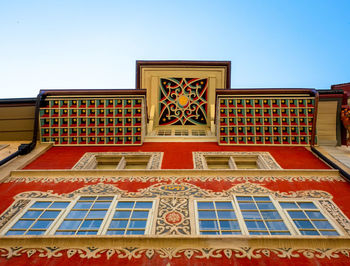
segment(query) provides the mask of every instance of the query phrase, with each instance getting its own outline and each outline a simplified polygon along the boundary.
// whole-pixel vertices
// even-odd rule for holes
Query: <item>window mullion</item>
[[[242,214],[235,195],[234,197],[233,195],[233,203],[235,207],[236,215],[237,219],[241,229],[242,234],[245,235],[249,235],[249,233],[247,228]]]

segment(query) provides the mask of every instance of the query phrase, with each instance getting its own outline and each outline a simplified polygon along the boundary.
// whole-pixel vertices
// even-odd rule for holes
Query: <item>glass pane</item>
[[[55,208],[62,209],[66,208],[69,204],[69,202],[55,202],[49,207],[51,208]]]
[[[217,231],[201,231],[200,234],[203,235],[217,235],[220,233]]]
[[[45,231],[36,231],[32,230],[34,231],[30,230],[25,234],[28,235],[43,235]]]
[[[214,209],[214,205],[213,202],[197,202],[198,209]]]
[[[232,202],[215,202],[216,208],[219,209],[233,209]]]
[[[153,202],[144,202],[140,201],[142,202],[136,202],[135,207],[135,208],[144,209],[150,209],[152,208]]]
[[[288,213],[290,216],[290,217],[294,219],[294,218],[296,219],[300,218],[298,219],[307,219],[307,218],[303,211],[288,211]]]
[[[87,213],[87,211],[70,211],[70,212],[67,217],[69,219],[74,219],[81,218],[81,219],[85,217]]]
[[[54,234],[56,235],[74,235],[75,233],[75,231],[59,231]]]
[[[263,218],[268,220],[273,219],[281,219],[281,217],[277,211],[262,211],[261,214],[263,217]]]
[[[92,203],[93,202],[77,202],[75,206],[74,205],[73,209],[89,209],[91,207]]]
[[[145,231],[143,230],[129,230],[125,233],[128,235],[144,235]]]
[[[63,230],[67,229],[68,230],[71,229],[69,230],[74,230],[78,229],[79,226],[82,221],[81,220],[77,220],[69,221],[71,220],[67,220],[63,221],[60,227],[58,228],[62,230]]]
[[[80,230],[93,229],[99,229],[100,226],[102,222],[102,220],[85,220],[80,228]]]
[[[11,230],[7,232],[6,235],[23,235],[25,231],[13,231]]]
[[[87,201],[85,200],[93,201],[97,198],[95,197],[80,197],[79,201],[80,200]]]
[[[293,202],[280,202],[280,204],[282,208],[291,209],[298,209],[298,206]]]
[[[256,196],[253,198],[257,201],[271,201],[269,197]]]
[[[239,205],[242,210],[244,210],[257,209],[255,203],[247,203],[239,202]]]
[[[50,226],[53,221],[54,220],[38,220],[32,227],[32,229],[46,229]]]
[[[113,200],[113,197],[104,196],[100,196],[100,198],[99,196],[97,200],[100,201],[102,200],[111,201]]]
[[[221,234],[224,235],[241,235],[241,232],[234,231],[236,232],[228,231],[222,231]]]
[[[99,210],[97,211],[90,211],[86,218],[90,218],[88,219],[95,218],[104,218],[106,213],[108,212],[106,211]]]
[[[249,231],[249,234],[252,235],[268,235],[270,234],[266,231],[261,232],[253,231]]]
[[[321,231],[319,232],[323,235],[340,235],[335,231]]]
[[[315,219],[327,219],[318,211],[306,211],[306,214],[310,217],[308,218]]]
[[[262,219],[259,213],[260,212],[254,211],[242,211],[243,218],[246,219],[257,219],[261,220]]]
[[[313,222],[316,227],[316,228],[321,229],[333,229],[333,226],[327,221],[313,221]]]
[[[274,205],[271,203],[265,202],[267,203],[258,202],[260,203],[257,203],[259,209],[264,209],[262,210],[271,209],[275,209]]]
[[[142,218],[147,219],[148,215],[148,211],[134,211],[132,215],[132,218]]]
[[[147,221],[145,220],[130,220],[130,222],[128,228],[131,229],[141,229],[146,227],[146,225]]]
[[[248,229],[261,229],[266,230],[266,228],[263,222],[261,221],[245,221],[246,224]]]
[[[291,235],[290,232],[272,232],[274,231],[270,232],[271,235]]]
[[[267,221],[266,223],[267,227],[271,230],[287,230],[289,229],[285,226],[284,222],[280,221]]]
[[[111,203],[112,202],[95,202],[95,203],[92,208],[95,209],[108,209]]]
[[[298,228],[313,229],[314,227],[309,221],[305,220],[294,220],[294,222]]]
[[[60,211],[45,211],[40,218],[41,219],[45,218],[44,219],[50,218],[54,219],[55,218],[59,215]]]
[[[131,211],[116,211],[113,218],[128,218],[130,217]]]
[[[234,211],[217,211],[218,218],[221,219],[236,219],[236,216]]]
[[[97,233],[97,231],[79,231],[78,230],[77,235],[96,235]]]
[[[22,218],[34,218],[34,219],[39,217],[42,212],[43,211],[39,211],[40,210],[36,211],[28,211],[24,214]]]
[[[11,228],[16,229],[25,229],[29,228],[34,221],[35,220],[20,220]]]
[[[109,228],[126,228],[128,223],[128,221],[126,220],[112,220],[111,224],[110,224]]]
[[[297,204],[299,205],[299,206],[304,209],[317,209],[317,207],[311,202],[301,202]]]
[[[201,230],[207,230],[211,229],[214,230],[218,230],[218,226],[217,221],[213,220],[208,220],[210,221],[204,220],[200,220],[199,222],[199,226]]]
[[[215,211],[198,211],[199,220],[200,219],[216,219],[216,216]]]
[[[29,208],[47,208],[51,203],[52,202],[36,202]]]
[[[253,201],[252,197],[248,196],[238,196],[235,198],[239,201]]]
[[[315,230],[300,230],[300,233],[303,235],[319,235],[319,233]]]
[[[234,221],[220,221],[220,226],[221,230],[239,230],[240,228],[238,222]]]
[[[132,202],[125,202],[119,201],[116,207],[117,208],[133,208],[134,204],[133,200]]]
[[[108,230],[107,233],[107,235],[123,235],[125,231],[126,230]]]

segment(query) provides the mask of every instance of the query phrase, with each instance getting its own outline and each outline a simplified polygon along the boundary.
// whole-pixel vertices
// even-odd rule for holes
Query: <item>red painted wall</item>
[[[131,146],[127,147],[113,146],[102,146],[90,147],[86,146],[78,147],[53,147],[44,154],[28,165],[23,169],[71,169],[79,159],[83,156],[85,152],[144,152],[151,151],[164,152],[162,169],[193,169],[192,151],[261,151],[270,152],[283,169],[330,169],[327,165],[320,160],[304,147],[295,147],[259,146],[220,146],[216,143],[212,142],[200,142],[164,143],[155,143],[146,143],[142,146]]]

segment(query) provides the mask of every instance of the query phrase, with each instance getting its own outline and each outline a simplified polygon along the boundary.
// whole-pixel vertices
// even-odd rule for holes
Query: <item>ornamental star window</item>
[[[160,78],[160,92],[159,115],[159,125],[207,125],[207,102],[208,78]]]

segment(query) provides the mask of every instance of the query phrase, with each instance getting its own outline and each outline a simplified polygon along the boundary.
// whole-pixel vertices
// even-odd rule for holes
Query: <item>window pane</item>
[[[236,219],[236,215],[235,215],[234,211],[217,211],[218,218],[221,219]]]
[[[11,228],[16,229],[25,229],[29,228],[34,221],[35,220],[20,220]]]
[[[248,229],[261,229],[266,230],[266,228],[263,222],[261,221],[245,221],[246,224]]]
[[[298,228],[312,229],[315,227],[307,220],[294,220],[294,222]]]
[[[54,220],[38,220],[32,227],[32,229],[46,229],[50,226],[53,221]]]
[[[261,213],[264,219],[268,220],[273,219],[281,219],[281,217],[277,211],[262,211]]]
[[[302,203],[298,203],[299,206],[304,209],[317,209],[317,207],[311,202],[300,202]]]
[[[77,235],[96,235],[98,231],[79,231],[78,230]]]
[[[296,219],[300,218],[298,219],[307,219],[307,218],[303,211],[288,211],[288,213],[290,216],[290,217],[294,219],[294,218]]]
[[[123,235],[125,231],[126,230],[108,230],[107,233],[107,235]]]
[[[49,207],[52,208],[63,209],[67,207],[69,204],[69,202],[55,202]]]
[[[134,211],[132,215],[132,218],[142,218],[147,219],[148,215],[148,211]]]
[[[32,230],[34,231],[30,230],[25,234],[28,235],[43,235],[45,231],[36,231]]]
[[[77,202],[75,206],[74,205],[73,209],[89,209],[91,207],[92,203],[93,202]]]
[[[97,211],[90,211],[86,218],[88,219],[97,218],[104,218],[106,213],[108,212],[106,211],[99,210]]]
[[[309,217],[311,219],[327,219],[318,211],[306,211],[306,213]]]
[[[266,221],[266,223],[267,227],[271,230],[288,230],[284,223],[285,222],[279,221]]]
[[[299,207],[293,202],[280,202],[280,204],[282,208],[291,209],[299,209]]]
[[[59,228],[59,229],[63,230],[67,229],[67,230],[71,229],[69,230],[74,230],[78,229],[79,226],[82,221],[83,220],[66,220],[65,221],[64,220]]]
[[[75,231],[59,231],[54,233],[56,234],[54,235],[74,235],[75,233]]]
[[[52,202],[36,202],[29,208],[47,208],[51,203]]]
[[[214,209],[214,205],[213,202],[197,202],[198,209]]]
[[[102,222],[102,220],[85,220],[82,225],[80,229],[80,230],[93,229],[99,229],[100,226]]]
[[[104,196],[100,196],[100,198],[99,196],[97,200],[99,201],[103,200],[108,201],[112,201],[113,199],[113,197]]]
[[[108,209],[111,203],[112,202],[95,202],[95,203],[92,208],[95,209]]]
[[[335,231],[320,231],[322,235],[340,235]]]
[[[270,234],[266,231],[261,232],[257,231],[249,231],[249,234],[252,235],[268,235]]]
[[[93,201],[97,198],[95,197],[80,197],[80,199],[78,200],[87,201],[88,200],[89,201]]]
[[[153,202],[145,202],[139,201],[141,202],[136,202],[135,207],[135,208],[146,209],[150,209],[152,208]]]
[[[119,201],[116,207],[117,208],[133,208],[134,204],[133,200],[132,202],[127,202]]]
[[[39,211],[40,210],[36,211],[28,211],[24,214],[22,218],[32,218],[34,219],[39,217],[42,212],[43,211]]]
[[[145,228],[146,226],[147,221],[145,220],[130,220],[130,221],[128,228],[130,229],[134,229],[132,228],[138,229]]]
[[[45,219],[50,218],[54,219],[59,215],[60,211],[46,211],[41,215],[40,219]]]
[[[200,229],[203,230],[207,230],[211,229],[214,230],[218,230],[218,226],[217,221],[213,220],[208,220],[210,221],[204,220],[200,220],[199,223]]]
[[[5,234],[8,235],[22,235],[26,232],[24,230],[22,231],[14,231],[10,230]]]
[[[130,217],[131,211],[116,211],[113,218],[128,218]]]
[[[129,230],[125,233],[128,235],[144,235],[145,231],[143,230]]]
[[[216,208],[219,209],[233,209],[232,202],[215,202]]]
[[[200,219],[216,219],[216,216],[215,211],[198,211],[199,220]]]
[[[300,230],[300,233],[303,235],[319,235],[319,233],[315,230]]]
[[[220,224],[221,230],[238,230],[240,229],[239,226],[238,222],[232,221],[220,221]]]
[[[248,196],[238,196],[235,198],[239,201],[253,201],[252,197]]]
[[[112,220],[111,224],[110,224],[109,228],[126,228],[128,223],[128,221],[126,220]]]
[[[220,233],[217,231],[201,231],[200,234],[203,235],[217,235]]]
[[[257,201],[271,201],[269,197],[257,196],[256,196],[253,198]]]
[[[261,220],[261,217],[258,211],[242,211],[243,218],[246,219],[257,219]]]
[[[271,203],[267,203],[269,202],[264,203],[258,202],[257,204],[259,209],[275,209],[274,205]]]
[[[313,221],[314,225],[319,229],[333,229],[333,226],[327,221]]]
[[[239,205],[242,210],[257,209],[256,205],[254,204],[256,203],[247,203],[239,202]]]
[[[67,217],[67,219],[74,219],[81,218],[81,219],[85,217],[87,213],[87,211],[73,211],[75,210],[71,211],[70,212]]]

